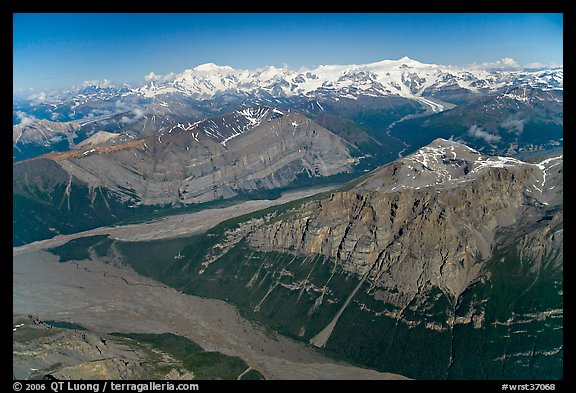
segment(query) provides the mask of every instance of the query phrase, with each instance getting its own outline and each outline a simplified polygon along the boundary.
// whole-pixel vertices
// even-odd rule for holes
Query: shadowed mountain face
[[[563,156],[553,156],[530,163],[507,157],[487,156],[456,142],[439,139],[412,154],[359,178],[341,190],[224,223],[179,247],[168,256],[157,255],[151,260],[139,258],[143,249],[152,250],[159,245],[115,242],[125,261],[144,274],[148,274],[183,291],[207,297],[227,299],[250,316],[283,333],[341,355],[363,365],[416,378],[531,379],[562,379],[563,249]]]
[[[193,124],[179,124],[156,135],[139,139],[127,134],[98,133],[79,145],[77,149],[49,155],[15,164],[13,182],[14,190],[15,238],[24,241],[71,230],[96,226],[128,216],[131,210],[139,207],[180,206],[230,198],[240,194],[285,187],[300,178],[323,177],[350,172],[359,161],[355,148],[336,135],[300,114],[263,107],[253,107],[221,117],[207,119]],[[53,228],[44,234],[20,235],[19,228],[27,232],[35,228]],[[82,226],[75,220],[84,220]]]
[[[452,109],[426,117],[411,118],[397,124],[391,129],[390,134],[403,140],[411,146],[408,151],[414,150],[439,137],[450,138],[474,147],[485,154],[513,156],[519,153],[552,149],[563,144],[563,95],[561,91],[546,91],[529,87],[515,87],[480,97],[470,102],[459,105]]]

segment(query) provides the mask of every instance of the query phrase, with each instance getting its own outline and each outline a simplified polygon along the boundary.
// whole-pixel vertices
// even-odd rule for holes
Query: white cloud
[[[528,64],[527,64],[523,67],[526,68],[535,69],[539,69],[556,68],[562,66],[561,64],[553,63],[547,63],[533,62]]]
[[[507,57],[500,60],[492,62],[486,62],[479,64],[474,63],[470,66],[471,68],[491,70],[514,70],[522,68],[518,62],[512,58]]]
[[[118,100],[115,103],[116,108],[120,111],[126,111],[130,109],[129,106],[129,105],[122,101]]]
[[[132,113],[136,116],[132,119],[135,120],[140,119],[144,117],[144,111],[140,108],[137,107],[132,109]]]
[[[152,71],[144,77],[145,81],[149,82],[150,81],[172,82],[176,77],[178,75],[172,72],[163,76],[163,75],[156,74]]]
[[[41,102],[46,101],[47,97],[45,92],[38,92],[40,93],[33,94],[28,97],[29,100],[33,101],[37,101]]]
[[[144,116],[144,111],[141,107],[136,107],[131,109],[131,113],[135,116],[131,118],[127,116],[122,116],[120,122],[124,124],[130,124],[135,122],[143,118]]]
[[[508,57],[492,62],[486,62],[478,64],[476,63],[471,64],[469,67],[474,69],[495,70],[507,71],[527,69],[537,69],[554,68],[561,67],[561,64],[552,63],[548,63],[534,62],[523,65],[519,64],[515,59]]]
[[[162,80],[166,82],[170,82],[175,80],[177,76],[178,75],[173,72],[172,72],[168,74],[164,76],[163,76]]]
[[[100,115],[109,115],[114,113],[108,110],[93,108],[91,111],[92,114],[97,116]]]
[[[28,126],[33,124],[34,123],[34,119],[29,117],[25,117],[21,119],[21,123],[19,123],[23,126]]]
[[[160,75],[156,75],[152,70],[149,74],[144,77],[145,81],[157,80],[161,77]]]
[[[524,129],[524,125],[527,121],[524,119],[517,119],[509,118],[501,124],[502,128],[506,129],[507,131],[512,132],[518,135],[521,135]]]
[[[56,121],[60,116],[60,114],[55,112],[53,113],[52,113],[50,117],[52,121]]]
[[[36,119],[33,115],[29,115],[24,112],[19,111],[15,113],[17,117],[20,121],[19,125],[20,124],[23,126],[28,126],[33,124],[36,120]]]
[[[472,125],[468,131],[467,134],[472,137],[478,139],[482,139],[486,141],[487,143],[498,142],[502,139],[499,135],[492,134],[484,130],[476,125]]]
[[[88,80],[83,82],[83,86],[86,87],[92,86],[101,87],[111,87],[113,86],[110,80],[105,79],[102,81],[98,80],[94,79],[96,80]]]

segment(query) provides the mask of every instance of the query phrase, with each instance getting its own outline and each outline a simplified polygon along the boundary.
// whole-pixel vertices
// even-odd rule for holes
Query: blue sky
[[[150,71],[160,74],[177,73],[200,64],[211,62],[236,68],[252,69],[269,65],[279,66],[287,65],[292,68],[313,67],[323,64],[360,64],[408,56],[421,62],[451,65],[464,65],[496,62],[503,58],[512,58],[520,65],[537,64],[563,64],[563,14],[13,14],[14,90],[65,88],[80,85],[86,80],[107,79],[115,83],[139,84]]]

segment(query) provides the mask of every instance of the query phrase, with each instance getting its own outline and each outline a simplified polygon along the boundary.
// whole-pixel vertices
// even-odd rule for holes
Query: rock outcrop
[[[421,289],[428,284],[439,288],[454,301],[483,273],[485,266],[482,262],[489,259],[498,240],[498,231],[522,223],[527,229],[544,216],[561,217],[558,207],[562,198],[562,157],[552,158],[538,164],[532,164],[505,157],[488,157],[457,143],[444,140],[437,140],[432,144],[365,177],[351,190],[332,194],[329,198],[307,203],[287,218],[261,227],[250,236],[250,244],[257,249],[266,251],[281,250],[305,254],[321,254],[329,257],[346,270],[368,279],[375,286],[385,288],[386,300],[400,307],[406,307]]]
[[[562,378],[563,258],[563,155],[551,156],[527,163],[510,157],[489,157],[453,141],[437,140],[414,153],[329,192],[222,223],[204,234],[175,245],[172,253],[145,260],[139,245],[123,244],[129,251],[124,260],[140,272],[153,268],[153,275],[184,292],[231,302],[245,314],[282,333],[326,349],[365,366],[418,379],[519,379]],[[151,253],[158,246],[145,245]]]

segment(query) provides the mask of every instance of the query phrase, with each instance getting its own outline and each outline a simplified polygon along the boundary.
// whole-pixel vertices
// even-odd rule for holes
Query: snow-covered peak
[[[155,85],[150,84],[140,89],[139,93],[147,97],[153,97],[158,95],[179,93],[198,99],[210,99],[219,94],[271,94],[278,97],[302,96],[311,97],[334,95],[334,97],[356,99],[362,96],[399,96],[416,100],[432,111],[440,111],[444,109],[443,103],[434,101],[432,94],[445,88],[458,88],[475,93],[479,91],[489,91],[523,84],[540,88],[561,89],[563,82],[562,68],[545,71],[533,71],[527,72],[489,71],[476,68],[468,68],[422,63],[406,56],[396,60],[387,60],[366,64],[338,65],[323,65],[311,70],[293,70],[286,66],[282,67],[269,66],[254,70],[236,69],[211,63],[203,64],[187,70],[177,75],[171,80],[159,82]]]
[[[410,58],[407,55],[397,60],[385,60],[364,65],[359,66],[361,67],[372,68],[400,68],[404,69],[409,68],[423,69],[430,68],[436,68],[439,66],[435,64],[426,64]],[[449,67],[448,65],[443,67]]]
[[[480,154],[479,152],[472,148],[466,145],[451,139],[440,138],[436,138],[428,145],[423,147],[428,148],[447,149],[452,150],[456,149],[461,152],[464,151],[471,152],[474,154]]]
[[[445,167],[453,165],[460,166],[465,165],[467,169],[463,173],[463,175],[478,173],[487,168],[497,168],[516,167],[524,165],[534,165],[512,157],[500,156],[493,156],[485,155],[461,143],[441,138],[437,138],[430,144],[419,149],[415,152],[402,159],[406,163],[412,163],[424,170],[440,172],[447,172]],[[450,176],[442,179],[449,180]]]
[[[512,157],[494,156],[485,155],[463,144],[450,140],[439,138],[407,156],[377,170],[358,186],[361,188],[386,192],[396,192],[404,189],[419,190],[434,188],[438,187],[443,189],[463,186],[482,177],[490,170],[496,168],[503,168],[516,173],[526,180],[527,187],[526,194],[544,204],[553,200],[555,194],[546,191],[549,184],[552,189],[556,183],[553,179],[559,173],[558,168],[562,167],[562,155],[545,159],[538,163],[525,162]]]
[[[228,66],[223,66],[217,65],[213,63],[207,63],[196,66],[192,71],[209,73],[216,72],[230,72],[235,70],[232,67]]]
[[[279,68],[272,66],[268,66],[261,70],[254,73],[253,77],[260,81],[264,82],[282,78],[289,77],[287,78],[293,77],[294,72],[286,67]]]

